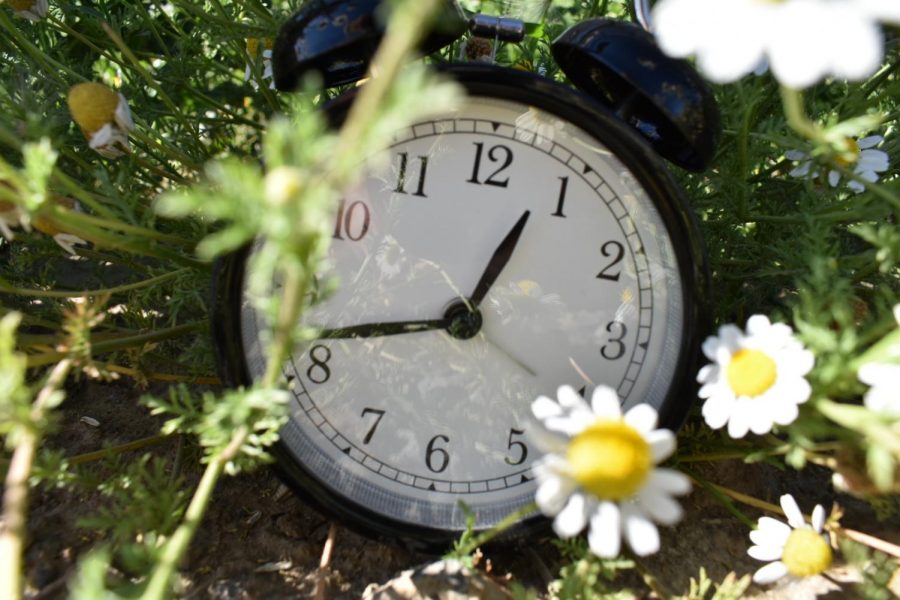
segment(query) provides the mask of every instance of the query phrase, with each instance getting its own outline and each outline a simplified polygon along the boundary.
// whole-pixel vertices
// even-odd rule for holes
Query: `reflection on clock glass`
[[[337,289],[305,314],[303,324],[322,329],[324,337],[296,349],[284,370],[296,398],[282,438],[293,453],[320,482],[375,513],[413,524],[452,531],[465,528],[465,515],[456,502],[463,500],[476,515],[478,527],[487,527],[532,501],[535,487],[529,467],[540,455],[529,405],[539,394],[555,397],[557,387],[566,383],[588,395],[597,383],[616,388],[626,407],[645,401],[659,408],[668,392],[683,335],[683,292],[672,245],[661,217],[630,171],[597,140],[565,120],[527,105],[491,98],[472,97],[458,110],[399,131],[384,163],[342,198],[336,213],[328,270],[319,280],[335,279]],[[242,309],[242,334],[251,375],[258,378],[265,369],[262,316],[248,299]]]

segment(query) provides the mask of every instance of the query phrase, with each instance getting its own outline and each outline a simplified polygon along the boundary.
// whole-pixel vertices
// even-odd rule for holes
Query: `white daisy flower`
[[[860,381],[870,386],[864,397],[864,405],[870,410],[891,417],[900,418],[900,378],[900,364],[878,363],[865,363],[859,368],[857,374]],[[894,307],[893,311],[896,321],[900,326],[900,303]]]
[[[537,398],[532,405],[532,412],[554,436],[544,440],[551,451],[533,465],[538,484],[535,501],[544,515],[555,516],[552,529],[562,538],[572,537],[589,525],[588,541],[592,552],[600,557],[616,557],[619,553],[623,535],[635,553],[642,556],[657,552],[660,544],[658,531],[653,521],[670,526],[682,518],[682,508],[672,497],[690,492],[690,481],[683,473],[654,466],[671,455],[677,446],[674,434],[667,429],[657,429],[657,412],[645,403],[633,407],[623,417],[617,392],[607,386],[598,386],[593,392],[590,405],[570,386],[561,386],[558,391],[558,402],[544,396]]]
[[[805,88],[828,76],[854,80],[865,79],[877,69],[883,59],[883,35],[877,21],[898,22],[897,10],[876,7],[877,0],[785,0],[774,2],[770,0],[660,0],[653,9],[653,30],[663,51],[676,58],[696,55],[698,67],[709,79],[721,83],[732,82],[753,71],[765,60],[774,75],[782,84],[797,89]]]
[[[107,158],[116,158],[129,151],[128,132],[135,128],[126,99],[121,93],[117,93],[99,83],[89,82],[75,85],[69,90],[67,99],[71,115],[88,140],[91,148]]]
[[[889,166],[889,157],[886,152],[873,148],[883,141],[883,137],[879,135],[873,135],[857,140],[850,138],[845,139],[848,150],[848,154],[834,159],[841,166],[847,168],[852,166],[854,174],[869,182],[876,182],[879,178],[878,174],[888,170]],[[788,173],[794,177],[818,177],[819,171],[814,168],[814,164],[809,154],[796,150],[792,150],[785,153],[785,157],[790,160],[801,161],[799,165]],[[835,188],[841,180],[841,173],[836,170],[830,170],[828,174],[828,183]],[[847,187],[857,193],[865,192],[865,185],[858,181],[852,180],[847,183]]]
[[[794,421],[799,413],[798,406],[809,398],[812,389],[804,376],[813,368],[814,356],[794,337],[791,327],[780,323],[772,324],[766,316],[754,315],[748,320],[746,334],[733,324],[720,327],[717,336],[707,337],[702,346],[705,356],[714,363],[703,367],[698,374],[698,382],[703,384],[698,394],[706,400],[702,408],[702,413],[707,424],[716,430],[728,424],[728,434],[733,438],[742,438],[749,430],[758,435],[769,432],[775,424],[786,425]]]
[[[15,16],[32,21],[37,21],[47,16],[48,8],[48,0],[7,0],[7,4],[12,8]]]
[[[795,500],[790,494],[780,496],[780,503],[788,520],[788,525],[771,517],[761,517],[755,530],[750,532],[750,539],[755,544],[748,549],[748,554],[755,559],[770,562],[756,571],[753,576],[753,581],[759,584],[769,584],[786,575],[805,577],[822,573],[832,564],[832,550],[822,532],[825,520],[825,511],[821,505],[816,505],[812,514],[811,526],[806,524]]]
[[[251,37],[246,39],[246,48],[251,60],[256,61],[261,55],[262,61],[262,80],[269,80],[269,89],[275,89],[273,77],[273,69],[271,60],[274,41],[270,38],[259,38]],[[259,85],[253,78],[253,71],[250,65],[245,66],[244,80],[249,82],[254,89],[258,89]],[[260,54],[260,46],[262,46],[262,51]]]

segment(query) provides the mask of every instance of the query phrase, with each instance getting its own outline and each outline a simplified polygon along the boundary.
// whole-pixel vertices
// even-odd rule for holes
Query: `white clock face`
[[[630,171],[599,141],[571,123],[533,107],[497,98],[470,97],[459,110],[398,131],[384,163],[345,195],[335,217],[335,233],[329,256],[330,270],[320,277],[337,279],[337,291],[305,314],[304,324],[329,331],[328,336],[296,349],[284,370],[294,394],[290,421],[281,434],[289,452],[326,488],[376,514],[415,526],[454,531],[466,528],[462,501],[475,513],[478,527],[488,527],[533,499],[535,487],[529,467],[541,455],[529,406],[538,395],[552,396],[563,383],[590,392],[594,384],[615,387],[626,407],[643,401],[659,407],[670,389],[684,334],[684,294],[673,247],[662,217]],[[454,322],[466,332],[431,324],[421,331],[387,332],[391,324],[448,319],[454,311],[466,318],[482,275],[511,231],[519,235],[477,308],[481,324]],[[241,315],[243,343],[251,377],[258,378],[265,369],[263,319],[245,293]]]

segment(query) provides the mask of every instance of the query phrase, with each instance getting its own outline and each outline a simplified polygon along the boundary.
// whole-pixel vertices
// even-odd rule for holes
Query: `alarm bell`
[[[319,72],[325,88],[356,82],[365,76],[369,63],[384,33],[385,23],[381,0],[311,0],[303,5],[281,28],[272,50],[273,79],[278,90],[287,91],[295,89],[307,72]],[[453,42],[467,30],[466,20],[455,0],[446,0],[434,21],[433,28],[420,44],[420,50],[427,55]]]
[[[555,60],[574,85],[610,108],[648,140],[658,153],[680,167],[694,171],[702,171],[713,158],[717,146],[720,130],[718,107],[710,90],[688,62],[666,56],[656,44],[651,34],[635,24],[598,18],[576,24],[561,35],[551,46]]]

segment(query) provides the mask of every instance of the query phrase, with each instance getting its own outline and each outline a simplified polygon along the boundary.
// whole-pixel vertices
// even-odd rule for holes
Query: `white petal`
[[[114,115],[114,119],[119,128],[126,132],[134,129],[134,123],[132,119],[131,112],[126,99],[123,94],[119,93],[118,95],[119,99]]]
[[[575,411],[584,412],[589,411],[589,407],[583,398],[570,385],[563,385],[558,388],[557,392],[557,396],[559,403],[563,408],[573,412]]]
[[[717,353],[720,342],[718,338],[714,336],[708,336],[704,341],[702,345],[702,350],[704,354],[709,360],[714,361],[716,360]]]
[[[646,435],[654,430],[658,422],[658,418],[656,410],[648,404],[642,403],[633,407],[625,414],[624,419],[626,423],[642,434]]]
[[[535,417],[536,418],[542,421],[550,417],[560,416],[562,413],[562,409],[557,402],[545,396],[539,396],[531,405],[532,412]]]
[[[774,518],[765,516],[759,518],[756,532],[759,537],[755,538],[751,531],[751,539],[756,543],[760,545],[779,545],[783,546],[791,532],[791,527],[787,524]]]
[[[654,553],[659,550],[660,545],[659,534],[655,525],[633,505],[622,506],[622,517],[624,524],[624,531],[627,542],[638,556],[645,556]]]
[[[831,170],[828,175],[828,181],[831,187],[836,187],[840,179],[840,172],[833,170]]]
[[[561,433],[571,437],[583,431],[587,423],[584,418],[562,416],[560,417],[553,417],[547,418],[544,422],[544,427],[549,430]]]
[[[751,316],[748,320],[746,326],[746,330],[749,335],[762,335],[766,334],[772,325],[767,316],[761,314],[757,314]]]
[[[790,177],[805,177],[809,174],[812,164],[809,160],[796,167],[789,172]]]
[[[724,426],[728,422],[736,399],[720,395],[709,398],[704,404],[702,408],[702,414],[708,426],[714,429],[718,429]]]
[[[755,545],[748,548],[747,554],[756,560],[765,561],[772,561],[780,559],[783,552],[783,547],[779,546],[763,546]]]
[[[621,514],[618,506],[611,502],[602,502],[590,520],[590,530],[588,536],[588,542],[592,552],[596,555],[605,558],[614,558],[619,554],[621,541]]]
[[[825,519],[825,511],[822,505],[815,505],[811,518],[811,523],[814,529],[817,533],[821,533],[824,525]]]
[[[672,432],[666,429],[658,429],[645,434],[645,438],[650,447],[655,465],[668,458],[675,451],[677,443],[675,436]]]
[[[789,150],[784,153],[785,158],[791,160],[798,161],[807,159],[810,156],[805,152],[797,150]]]
[[[782,561],[777,561],[768,564],[756,571],[753,576],[753,580],[755,583],[763,585],[774,582],[787,574],[787,567]]]
[[[567,538],[575,536],[582,531],[587,523],[591,503],[584,494],[576,492],[570,496],[568,502],[563,509],[556,517],[553,523],[554,532],[561,538]]]
[[[799,413],[798,405],[793,402],[783,402],[776,402],[771,408],[770,416],[773,423],[783,426],[789,425],[791,423],[798,417]]]
[[[767,406],[763,405],[757,408],[757,410],[747,413],[750,431],[757,435],[762,435],[771,431],[773,426],[773,421],[772,416]],[[759,399],[755,401],[759,404]]]
[[[719,369],[717,364],[707,364],[698,371],[697,380],[698,383],[707,383],[716,380],[719,374]]]
[[[743,438],[749,430],[750,420],[753,413],[752,402],[747,399],[738,399],[734,405],[729,419],[727,431],[730,437],[736,439]]]
[[[672,525],[680,521],[683,515],[683,511],[679,503],[665,494],[651,488],[645,487],[637,496],[637,502],[641,509],[645,512],[655,521],[664,525]]]
[[[857,141],[857,145],[861,151],[862,150],[872,148],[878,145],[883,141],[883,137],[880,135],[872,135],[860,139]]]
[[[576,482],[566,477],[557,476],[545,479],[539,486],[535,496],[535,501],[545,516],[555,516],[563,509],[569,496],[577,486]]]
[[[805,524],[803,516],[793,496],[789,494],[785,494],[780,497],[780,505],[786,516],[790,525],[794,528],[802,528]]]
[[[591,405],[594,415],[601,418],[616,419],[620,418],[622,414],[620,400],[615,390],[609,386],[603,385],[599,385],[594,390],[591,397]]]
[[[682,473],[672,469],[662,468],[655,468],[647,479],[646,487],[651,488],[673,495],[684,495],[691,491],[691,483],[689,478]]]

